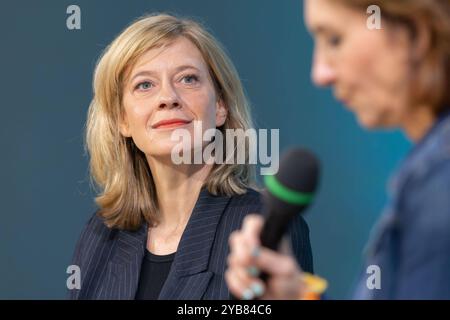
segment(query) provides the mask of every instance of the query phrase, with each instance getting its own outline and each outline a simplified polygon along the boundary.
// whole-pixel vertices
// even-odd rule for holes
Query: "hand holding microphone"
[[[230,238],[230,246],[231,250],[228,260],[228,267],[225,276],[230,292],[238,299],[250,300],[255,298],[266,299],[296,299],[300,293],[300,282],[301,272],[294,258],[288,255],[283,255],[264,247],[261,247],[259,237],[264,221],[261,216],[256,214],[247,216],[244,221],[242,229],[232,234]],[[266,283],[259,278],[261,271],[269,275]]]
[[[317,293],[324,290],[325,283],[319,279],[302,272],[293,257],[277,253],[278,246],[290,222],[295,215],[306,209],[312,201],[318,182],[319,172],[319,165],[317,159],[309,152],[299,149],[292,149],[282,156],[278,175],[265,177],[266,191],[264,198],[264,209],[263,216],[257,215],[250,215],[245,218],[242,229],[233,233],[230,238],[230,254],[228,258],[228,267],[225,277],[230,290],[234,296],[248,300],[257,298],[266,299],[298,299],[305,296],[311,289]]]

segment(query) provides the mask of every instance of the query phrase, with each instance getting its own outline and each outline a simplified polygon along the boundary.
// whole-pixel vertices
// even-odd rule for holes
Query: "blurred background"
[[[194,18],[204,23],[224,45],[237,68],[251,102],[257,128],[280,129],[280,150],[296,144],[314,150],[322,161],[322,180],[316,202],[305,216],[310,228],[316,273],[329,280],[329,298],[348,299],[362,260],[362,252],[372,226],[382,209],[387,196],[386,189],[388,177],[411,146],[399,132],[368,133],[360,129],[354,117],[334,100],[330,90],[316,89],[309,78],[313,43],[303,24],[302,0],[231,0],[227,1],[209,0],[130,0],[126,1],[92,0],[65,1],[42,0],[14,1],[3,1],[0,16],[0,38],[2,42],[0,54],[1,125],[0,192],[0,299],[64,299],[66,295],[66,270],[82,228],[95,210],[88,174],[88,161],[83,146],[83,131],[88,106],[92,95],[91,82],[96,60],[101,52],[126,25],[144,13],[167,12]],[[81,30],[68,30],[66,26],[67,8],[72,3],[81,8]]]

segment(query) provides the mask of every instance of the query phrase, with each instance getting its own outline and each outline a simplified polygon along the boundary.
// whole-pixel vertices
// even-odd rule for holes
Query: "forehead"
[[[184,37],[179,37],[158,47],[150,49],[144,53],[141,57],[139,57],[135,65],[132,69],[132,73],[138,72],[142,69],[158,71],[169,68],[176,68],[181,65],[192,66],[200,70],[207,68],[206,63],[199,49],[188,39]]]
[[[304,17],[305,23],[310,31],[315,33],[320,32],[323,28],[332,29],[339,29],[346,28],[355,23],[365,22],[364,10],[356,9],[335,0],[304,0]]]

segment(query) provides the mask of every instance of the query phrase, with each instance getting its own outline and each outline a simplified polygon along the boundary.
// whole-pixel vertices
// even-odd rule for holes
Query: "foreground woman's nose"
[[[328,86],[333,85],[336,79],[336,72],[334,67],[332,66],[324,59],[318,57],[314,59],[311,76],[313,83],[317,86]]]

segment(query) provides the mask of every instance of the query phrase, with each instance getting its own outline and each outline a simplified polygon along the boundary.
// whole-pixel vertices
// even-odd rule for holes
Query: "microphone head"
[[[273,176],[265,176],[264,179],[266,187],[266,193],[265,197],[266,205],[271,208],[276,208],[279,213],[291,216],[296,214],[303,210],[312,202],[318,185],[320,168],[319,160],[310,152],[306,150],[298,148],[293,148],[286,151],[282,156],[280,162],[279,170],[277,174]]]

